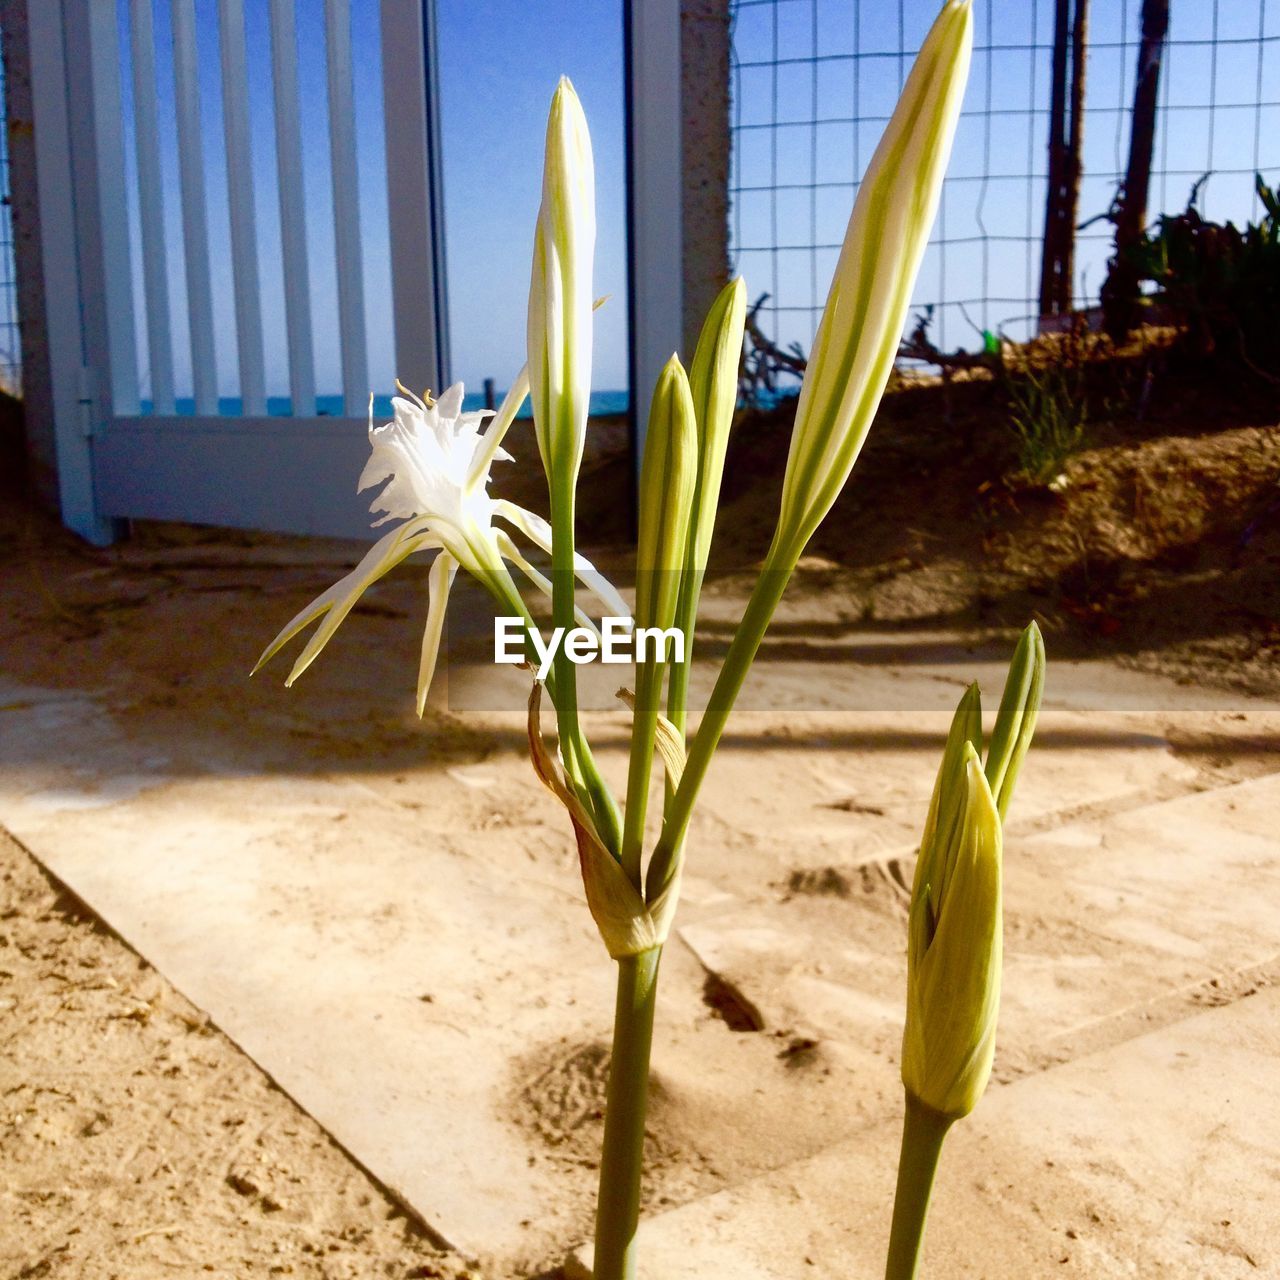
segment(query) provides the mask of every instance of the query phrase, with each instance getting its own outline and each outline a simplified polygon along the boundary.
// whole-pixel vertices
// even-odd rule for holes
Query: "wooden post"
[[[59,502],[51,332],[43,286],[45,272],[37,174],[37,142],[34,126],[34,100],[37,95],[32,80],[32,61],[39,61],[39,52],[31,50],[27,0],[0,0],[0,51],[3,55],[7,134],[18,317],[21,349],[27,471],[33,494],[48,511],[57,512]]]
[[[1040,315],[1055,316],[1071,312],[1075,234],[1082,167],[1083,120],[1085,88],[1088,0],[1056,0],[1050,119],[1048,182],[1040,291]]]
[[[1139,289],[1137,272],[1128,260],[1128,251],[1141,237],[1145,228],[1156,120],[1160,69],[1169,22],[1169,0],[1143,0],[1141,33],[1131,129],[1130,150],[1123,191],[1116,217],[1116,247],[1111,270],[1101,292],[1106,329],[1114,341],[1123,341],[1134,323]]]
[[[1055,314],[1056,278],[1058,264],[1059,222],[1058,214],[1064,158],[1069,12],[1070,0],[1055,0],[1055,14],[1049,122],[1048,173],[1039,309],[1042,316]]]
[[[1072,72],[1070,96],[1070,119],[1064,179],[1062,223],[1061,265],[1059,272],[1059,293],[1060,314],[1072,311],[1073,295],[1075,233],[1078,218],[1079,194],[1083,163],[1082,156],[1085,100],[1088,12],[1089,0],[1076,0],[1072,31]]]

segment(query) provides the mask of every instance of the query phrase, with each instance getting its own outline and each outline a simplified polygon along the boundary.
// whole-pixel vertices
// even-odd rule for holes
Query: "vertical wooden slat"
[[[229,214],[240,387],[243,414],[257,416],[266,413],[265,376],[249,111],[243,0],[218,0],[224,129],[227,160]]]
[[[202,133],[199,93],[199,73],[196,48],[194,0],[171,0],[179,169],[195,412],[201,415],[217,415],[217,384]]]
[[[99,514],[94,485],[91,424],[85,399],[83,338],[70,118],[76,106],[85,109],[84,101],[73,102],[65,38],[65,21],[63,0],[49,0],[28,10],[34,138],[37,173],[38,222],[48,344],[58,489],[63,523],[96,546],[110,544],[113,525]]]
[[[149,354],[152,412],[170,416],[174,411],[174,375],[164,223],[163,190],[159,152],[156,99],[157,95],[152,0],[131,0],[130,28],[136,150],[145,312]]]
[[[381,0],[381,39],[396,374],[408,387],[440,389],[446,385],[449,364],[444,262],[443,192],[441,182],[434,1]]]
[[[92,210],[98,217],[96,253],[90,269],[95,273],[94,298],[85,311],[86,347],[91,361],[100,363],[107,379],[104,409],[110,414],[135,415],[138,411],[138,363],[124,160],[120,74],[120,46],[115,5],[89,4],[83,12],[84,56],[91,93],[88,122],[77,112],[73,124],[91,146],[91,169],[84,189]]]
[[[1140,238],[1145,225],[1161,80],[1161,68],[1170,21],[1170,0],[1143,0],[1141,11],[1141,32],[1130,131],[1130,147],[1121,203],[1115,220],[1115,265],[1102,285],[1101,296],[1105,327],[1114,342],[1123,342],[1134,324],[1139,296],[1139,278],[1128,251]]]
[[[360,226],[359,194],[352,67],[350,0],[326,0],[326,51],[338,296],[338,308],[344,413],[355,417],[366,409],[369,386]]]
[[[294,0],[270,0],[270,21],[277,159],[290,390],[292,414],[305,417],[315,412],[315,381],[303,173]]]

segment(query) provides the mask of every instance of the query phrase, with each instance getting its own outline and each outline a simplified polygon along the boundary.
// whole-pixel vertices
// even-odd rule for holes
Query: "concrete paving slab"
[[[611,997],[607,967],[599,964],[589,919],[572,910],[574,883],[538,857],[548,834],[521,823],[490,869],[411,809],[389,802],[356,779],[151,776],[135,786],[133,772],[103,779],[72,768],[61,781],[27,775],[28,793],[14,794],[23,772],[13,753],[25,734],[19,725],[0,746],[6,782],[2,803],[5,824],[223,1027],[339,1140],[451,1242],[474,1252],[518,1253],[553,1186],[553,1172],[531,1168],[503,1110],[517,1053],[578,1032]],[[101,708],[77,727],[81,739],[111,739]],[[500,996],[514,969],[521,970],[517,999]],[[439,788],[463,786],[441,774]],[[569,980],[552,976],[565,964]]]
[[[975,1114],[953,1129],[944,1151],[927,1237],[923,1274],[953,1278],[1080,1276],[1098,1280],[1125,1277],[1230,1280],[1280,1274],[1280,1214],[1274,1197],[1280,1159],[1280,990],[1272,989],[989,1092]],[[814,1157],[643,1222],[639,1234],[640,1279],[697,1280],[726,1275],[753,1280],[872,1279],[883,1275],[900,1129],[893,1119]],[[589,1250],[580,1250],[567,1268],[573,1280],[589,1277]]]
[[[1006,953],[998,1072],[1008,1078],[1069,1055],[1077,1039],[1159,997],[1269,962],[1280,954],[1280,850],[1280,776],[1271,776],[1062,826],[1020,838],[1011,834],[1006,847]],[[905,917],[915,857],[909,847],[881,859],[793,877],[789,893],[772,902],[751,902],[697,914],[679,927],[679,935],[705,966],[761,1014],[766,1029],[789,1028],[821,1042],[873,1045],[883,1056],[876,1087],[893,1086],[905,981]]]
[[[150,608],[145,652],[130,636],[108,636],[93,663],[59,672],[59,685],[9,675],[0,689],[0,819],[256,1059],[296,1099],[445,1238],[514,1269],[581,1231],[590,1214],[600,1057],[612,1008],[612,975],[584,907],[565,819],[530,775],[518,715],[502,713],[415,723],[405,705],[402,654],[390,647],[319,665],[293,693],[243,678],[263,619],[249,596],[230,595],[235,608],[211,616],[216,633],[192,627],[190,605],[163,598]],[[938,708],[905,716],[842,711],[796,712],[793,691],[762,668],[758,709],[735,720],[695,821],[683,921],[693,928],[728,911],[765,905],[775,932],[814,926],[790,913],[790,877],[899,848],[916,836],[961,665],[938,688]],[[877,996],[882,1032],[808,1047],[803,1021],[756,1036],[731,1030],[693,952],[673,946],[666,957],[655,1061],[655,1201],[683,1202],[806,1156],[888,1115],[894,1104],[892,995]],[[1199,785],[1200,767],[1170,749],[1162,716],[1060,709],[1046,715],[1042,749],[1020,800],[1029,821],[1051,823],[1084,801],[1115,809]],[[796,990],[797,1011],[831,1020],[855,988],[815,969]],[[619,780],[625,770],[623,717],[595,718],[604,769]],[[896,905],[878,890],[866,909],[883,914],[888,957],[900,952]],[[847,961],[878,965],[875,936],[846,933]],[[403,619],[374,621],[400,638]],[[822,908],[848,905],[808,894]]]

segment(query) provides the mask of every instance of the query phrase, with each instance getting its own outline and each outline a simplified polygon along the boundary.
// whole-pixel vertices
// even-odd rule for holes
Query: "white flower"
[[[428,577],[428,609],[418,677],[417,710],[422,715],[438,655],[449,591],[459,566],[478,579],[512,615],[529,616],[506,564],[514,564],[534,586],[550,595],[550,584],[517,547],[509,531],[493,523],[498,517],[545,553],[551,550],[551,528],[541,517],[507,500],[492,498],[488,490],[492,462],[511,458],[499,445],[529,391],[527,371],[522,371],[491,423],[483,427],[487,412],[462,413],[463,384],[455,383],[436,400],[407,393],[393,399],[394,420],[374,427],[370,407],[371,456],[359,479],[357,490],[383,485],[369,508],[378,518],[374,527],[393,520],[402,521],[373,545],[354,570],[315,599],[283,628],[257,661],[255,673],[292,638],[317,619],[323,619],[294,664],[285,685],[291,685],[315,659],[366,589],[399,563],[417,552],[437,552]],[[575,556],[576,575],[613,616],[628,616],[628,610],[615,589],[584,557]],[[578,620],[591,626],[585,613]]]
[[[420,399],[409,392],[392,400],[394,420],[382,426],[369,425],[371,455],[356,486],[360,492],[387,482],[369,508],[375,514],[382,513],[374,527],[392,521],[419,518],[445,543],[461,539],[468,527],[488,527],[492,522],[493,502],[487,491],[490,468],[494,460],[510,460],[511,455],[500,448],[491,446],[481,428],[486,412],[461,412],[463,385],[457,382],[436,401]]]

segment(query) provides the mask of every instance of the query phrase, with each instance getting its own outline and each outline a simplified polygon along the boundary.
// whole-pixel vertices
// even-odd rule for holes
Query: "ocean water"
[[[629,405],[629,392],[613,390],[593,392],[590,401],[590,414],[600,416],[625,414]],[[316,413],[321,416],[343,416],[342,398],[338,395],[318,395],[316,403]],[[267,397],[267,416],[292,416],[292,405],[289,397]],[[242,413],[242,401],[237,397],[220,397],[218,403],[219,416],[239,417]],[[392,416],[391,396],[376,396],[374,400],[374,419],[388,419]],[[187,397],[178,397],[175,406],[178,416],[193,416],[195,412],[194,399]],[[484,409],[484,397],[481,392],[465,395],[464,410]],[[144,416],[153,413],[151,401],[142,400],[141,411]],[[527,399],[518,416],[525,419],[531,416],[531,409]],[[503,393],[496,393],[496,404],[500,404]]]

